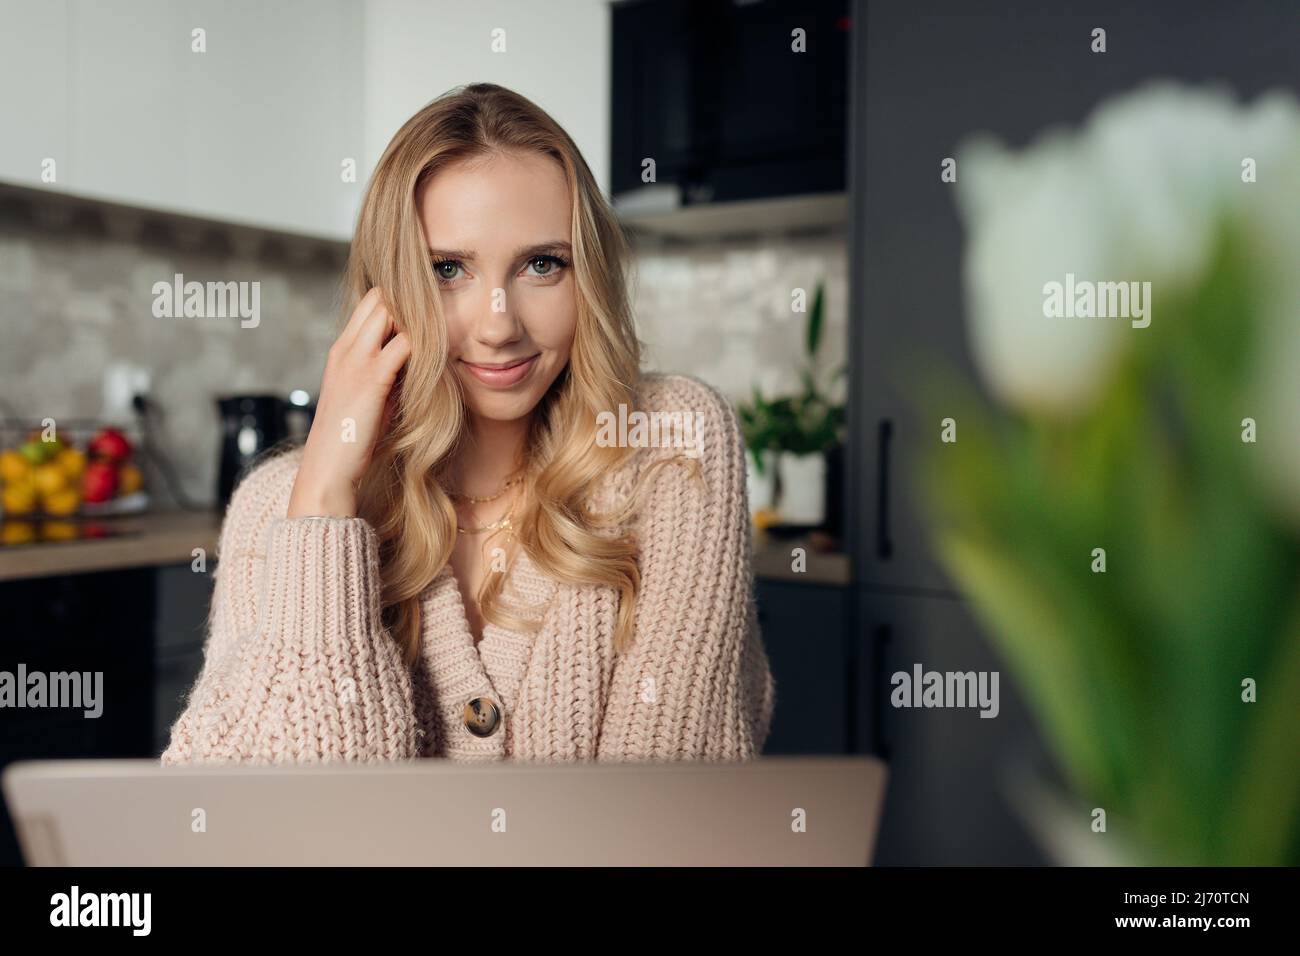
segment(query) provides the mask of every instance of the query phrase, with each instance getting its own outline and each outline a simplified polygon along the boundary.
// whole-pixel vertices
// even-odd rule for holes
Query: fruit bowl
[[[47,419],[36,427],[29,421],[0,421],[0,515],[10,519],[62,519],[135,513],[147,509],[149,503],[142,472],[134,453],[140,442],[130,429],[89,421],[57,421]]]

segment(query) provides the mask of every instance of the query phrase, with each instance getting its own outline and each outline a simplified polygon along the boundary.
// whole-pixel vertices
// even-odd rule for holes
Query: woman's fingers
[[[405,332],[398,331],[381,350],[379,357],[379,368],[387,381],[392,381],[409,357],[411,350],[411,345],[409,337]]]
[[[379,351],[395,329],[395,324],[386,305],[382,303],[371,310],[361,325],[352,344],[352,348],[361,350],[363,355],[369,356]]]
[[[363,325],[376,307],[383,304],[382,291],[379,287],[374,287],[367,292],[358,303],[344,329],[340,334],[336,342],[340,349],[344,351],[351,347]]]
[[[355,483],[365,475],[378,436],[386,432],[394,410],[395,383],[412,350],[409,336],[396,329],[380,289],[371,289],[356,307],[346,327],[330,351],[313,422],[290,504],[290,515],[322,514],[355,515]],[[353,438],[340,440],[340,426],[350,422]]]

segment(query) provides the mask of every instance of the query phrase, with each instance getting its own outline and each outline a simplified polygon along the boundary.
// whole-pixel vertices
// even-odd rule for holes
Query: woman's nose
[[[522,331],[511,303],[509,290],[503,287],[497,287],[489,291],[486,301],[479,308],[474,330],[475,337],[484,344],[494,348],[501,347],[519,338]]]

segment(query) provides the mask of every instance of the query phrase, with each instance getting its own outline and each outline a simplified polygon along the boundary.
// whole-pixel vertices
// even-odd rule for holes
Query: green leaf
[[[806,356],[810,359],[815,357],[819,348],[823,325],[824,283],[819,281],[815,294],[814,303],[809,315],[806,332]]]

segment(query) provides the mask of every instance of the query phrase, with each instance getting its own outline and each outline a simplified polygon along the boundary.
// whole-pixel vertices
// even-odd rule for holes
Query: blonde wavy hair
[[[635,334],[628,291],[629,253],[624,233],[572,139],[548,114],[523,96],[497,85],[479,83],[453,89],[418,111],[393,137],[374,171],[362,205],[344,279],[345,317],[372,286],[383,288],[395,324],[411,337],[411,355],[394,389],[392,414],[387,432],[379,437],[366,475],[358,487],[358,514],[368,520],[379,536],[384,620],[409,666],[418,660],[421,630],[419,595],[450,560],[455,544],[457,515],[443,483],[465,436],[467,416],[461,384],[448,361],[448,333],[415,199],[420,185],[451,164],[497,153],[540,153],[553,159],[564,172],[571,198],[573,269],[576,288],[577,324],[569,362],[534,411],[524,454],[529,476],[515,509],[507,568],[523,549],[542,572],[561,582],[610,586],[621,596],[614,644],[618,653],[630,646],[639,578],[635,537],[624,527],[641,488],[611,513],[596,514],[588,502],[600,478],[622,464],[636,449],[599,446],[594,437],[598,412],[636,406],[642,344]],[[485,620],[512,629],[537,630],[542,618],[516,614],[500,599],[505,574],[487,574],[477,597]]]

